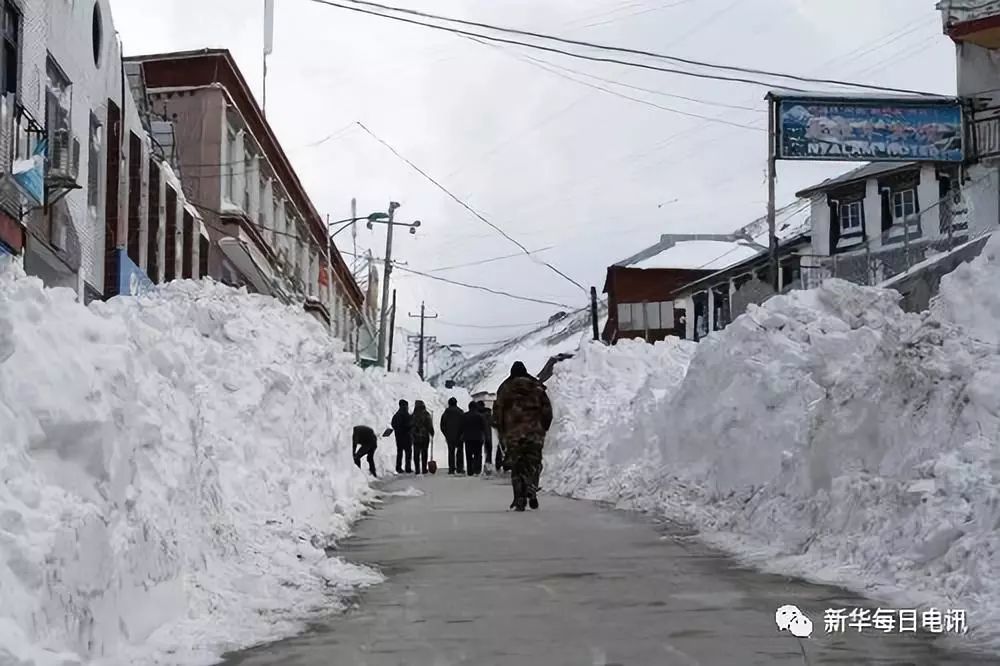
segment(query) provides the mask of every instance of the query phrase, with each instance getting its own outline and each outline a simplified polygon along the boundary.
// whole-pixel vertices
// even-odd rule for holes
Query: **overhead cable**
[[[832,79],[825,79],[752,68],[702,61],[633,48],[607,45],[583,40],[577,40],[525,30],[466,20],[363,0],[341,0],[337,3],[330,0],[310,0],[313,2],[423,26],[496,41],[561,53],[569,56],[608,62],[617,62],[613,60],[604,60],[524,42],[516,42],[491,36],[465,32],[455,28],[426,23],[363,9],[357,5],[429,19],[490,30],[497,32],[546,40],[557,43],[619,53],[649,57],[697,67],[789,80],[805,83],[833,85],[877,91],[938,96],[933,93]],[[768,87],[782,87],[787,90],[795,89],[748,79],[735,79],[681,70],[669,72],[682,75],[761,85]],[[657,69],[651,66],[625,61],[619,64]],[[350,3],[345,6],[339,2]]]

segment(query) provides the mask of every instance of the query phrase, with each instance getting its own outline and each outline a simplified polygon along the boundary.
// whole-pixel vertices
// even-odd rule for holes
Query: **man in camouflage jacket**
[[[533,510],[538,508],[537,494],[542,466],[542,454],[545,436],[553,421],[552,407],[543,384],[528,374],[523,363],[518,362],[511,368],[511,376],[499,387],[493,410],[493,417],[505,450],[505,456],[510,467],[514,500],[510,507],[523,512],[528,504]]]

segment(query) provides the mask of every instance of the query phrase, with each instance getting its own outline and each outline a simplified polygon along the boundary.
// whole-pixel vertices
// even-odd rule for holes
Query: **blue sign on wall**
[[[793,160],[962,162],[964,158],[963,110],[958,100],[910,101],[871,99],[831,99],[800,97],[780,97],[777,103],[777,158]]]
[[[15,164],[12,175],[14,180],[27,195],[33,199],[36,205],[43,205],[45,198],[45,162],[47,151],[47,140],[43,139],[36,146],[32,158]]]
[[[155,285],[139,267],[129,258],[126,249],[116,249],[118,256],[118,269],[119,279],[118,291],[119,295],[136,296],[153,289]]]

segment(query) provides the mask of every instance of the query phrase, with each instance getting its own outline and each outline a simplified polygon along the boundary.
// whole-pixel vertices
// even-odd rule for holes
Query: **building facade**
[[[970,211],[970,224],[974,227],[996,225],[1000,218],[1000,109],[1000,6],[1000,0],[944,0],[937,5],[942,17],[944,32],[955,42],[957,66],[957,93],[968,106],[967,161],[964,167],[963,182]]]
[[[811,199],[811,254],[803,259],[804,282],[807,287],[816,286],[828,277],[838,277],[862,284],[875,285],[906,271],[934,253],[949,251],[969,240],[971,220],[988,221],[989,215],[970,215],[971,193],[979,190],[962,184],[962,175],[958,164],[904,163],[870,163],[803,191],[798,196]]]
[[[353,350],[358,342],[358,328],[364,317],[364,297],[347,263],[329,240],[325,221],[319,216],[228,50],[206,50],[135,57],[128,60],[140,66],[148,88],[153,115],[175,122],[175,146],[187,192],[205,220],[214,251],[209,254],[208,275],[223,282],[291,302],[301,302]]]
[[[642,339],[648,342],[658,342],[670,336],[684,337],[686,314],[683,308],[675,307],[672,294],[684,285],[709,275],[712,271],[668,268],[644,268],[616,265],[608,268],[603,292],[607,294],[609,311],[602,335],[603,341],[613,344],[622,339]]]
[[[166,239],[155,234],[151,242],[129,223],[140,218],[158,220],[168,211],[149,208],[148,168],[161,160],[133,84],[126,72],[107,0],[68,2],[61,0],[3,0],[2,96],[0,114],[0,251],[22,255],[26,272],[41,278],[48,286],[71,287],[82,301],[111,297],[148,281],[139,266],[149,260],[171,272]],[[174,190],[177,214],[189,208],[176,177],[167,177],[167,191]],[[194,263],[186,275],[196,277],[197,253],[176,252],[173,261]],[[194,238],[202,229],[193,211],[188,225]]]

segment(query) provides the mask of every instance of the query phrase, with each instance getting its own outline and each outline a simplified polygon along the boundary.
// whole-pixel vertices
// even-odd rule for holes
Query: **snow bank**
[[[423,400],[442,410],[445,397],[411,378],[358,369],[315,319],[271,300],[211,283],[175,282],[149,295],[81,306],[70,290],[46,288],[10,264],[0,267],[0,519],[0,663],[37,664],[110,663],[210,664],[222,651],[295,633],[310,616],[338,609],[342,598],[359,586],[379,582],[377,573],[327,556],[375,494],[350,457],[351,427],[359,422],[382,430],[400,397]],[[391,447],[381,447],[383,468]]]
[[[697,525],[707,539],[769,569],[845,585],[896,603],[968,609],[973,636],[1000,647],[1000,467],[1000,357],[996,345],[1000,319],[1000,299],[994,287],[1000,279],[1000,240],[993,239],[980,258],[945,278],[935,310],[922,316],[905,314],[898,306],[898,293],[831,280],[816,290],[775,297],[699,344],[684,380],[655,408],[638,412],[630,424],[620,417],[628,397],[595,391],[591,398],[565,402],[552,435],[543,485],[560,493],[606,500]],[[601,381],[638,395],[659,374],[667,387],[685,363],[681,357],[671,367],[655,348],[646,349],[645,372],[636,371],[642,349],[605,350]],[[569,362],[558,367],[552,393],[556,399],[594,380],[587,364]],[[588,408],[604,426],[581,437],[571,425],[589,417]]]

